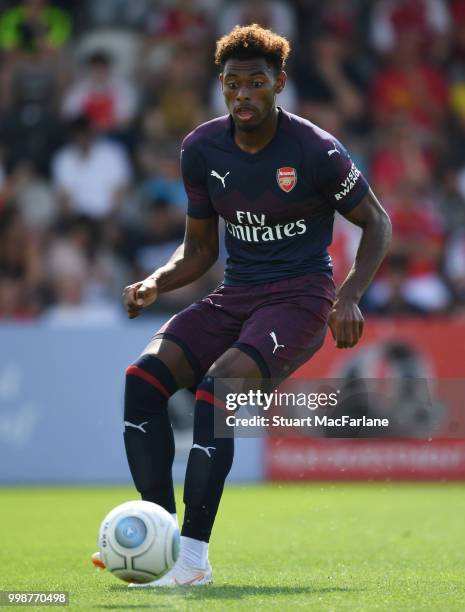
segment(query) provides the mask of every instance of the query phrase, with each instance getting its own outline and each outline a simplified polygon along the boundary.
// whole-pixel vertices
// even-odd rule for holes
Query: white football
[[[98,542],[101,557],[107,569],[118,578],[127,582],[142,583],[153,581],[162,576],[172,567],[178,556],[180,538],[178,528],[173,518],[165,509],[158,505],[147,501],[136,500],[127,502],[117,506],[104,518],[100,528]]]

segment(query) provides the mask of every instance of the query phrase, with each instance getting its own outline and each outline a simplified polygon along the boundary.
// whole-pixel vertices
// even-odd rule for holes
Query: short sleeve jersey
[[[345,214],[357,205],[368,191],[368,184],[341,143],[331,135],[303,118],[279,109],[278,127],[273,138],[259,153],[248,153],[239,148],[234,141],[232,118],[228,115],[220,117],[199,126],[184,139],[181,152],[181,168],[188,199],[188,215],[198,220],[217,215],[225,220],[225,244],[228,255],[225,272],[225,284],[232,286],[263,283],[314,272],[325,272],[331,275],[332,263],[326,248],[331,244],[335,210]]]

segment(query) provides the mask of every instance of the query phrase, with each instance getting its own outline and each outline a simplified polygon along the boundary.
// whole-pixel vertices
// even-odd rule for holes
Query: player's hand
[[[158,295],[156,281],[153,277],[149,277],[143,281],[138,282],[128,286],[123,291],[122,299],[127,311],[129,319],[134,319],[139,315],[143,308],[154,303]]]
[[[356,302],[350,299],[344,298],[340,298],[335,303],[331,312],[329,320],[329,325],[337,348],[349,348],[354,346],[358,342],[362,335],[363,331],[364,320],[360,310]]]

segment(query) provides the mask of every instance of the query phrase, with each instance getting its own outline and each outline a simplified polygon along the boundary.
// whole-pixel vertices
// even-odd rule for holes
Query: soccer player
[[[227,259],[224,282],[209,295],[171,318],[156,334],[139,359],[127,369],[125,399],[125,447],[134,482],[143,499],[158,503],[176,516],[171,468],[174,456],[173,434],[166,407],[168,398],[178,389],[196,387],[193,444],[188,459],[184,491],[185,512],[179,560],[163,578],[143,586],[203,585],[213,581],[208,556],[208,544],[226,478],[233,462],[234,438],[214,438],[214,412],[223,412],[214,398],[214,378],[266,379],[287,377],[321,347],[329,324],[338,348],[352,348],[362,336],[363,318],[357,303],[376,272],[390,243],[391,227],[387,215],[342,145],[331,134],[277,106],[276,99],[287,83],[284,67],[290,49],[287,40],[256,25],[238,27],[217,42],[215,61],[221,68],[220,80],[228,114],[198,126],[181,144],[181,166],[188,198],[185,240],[167,263],[144,280],[126,287],[123,295],[129,318],[135,318],[161,294],[182,287],[201,277],[218,258],[218,217],[224,218]],[[363,230],[356,259],[346,279],[336,292],[327,249],[332,237],[333,218],[336,210]]]

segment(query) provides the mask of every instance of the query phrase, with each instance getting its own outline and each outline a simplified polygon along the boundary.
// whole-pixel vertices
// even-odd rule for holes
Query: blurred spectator
[[[41,306],[41,294],[43,287],[43,264],[41,254],[41,245],[39,236],[28,228],[18,210],[10,206],[5,209],[0,215],[0,280],[2,284],[2,308],[11,315],[30,316],[36,315]]]
[[[126,0],[105,0],[103,1],[87,0],[87,11],[91,24],[97,27],[112,25],[124,25],[134,27],[142,26],[151,0],[132,0],[129,2]]]
[[[71,278],[76,280],[79,286],[79,301],[93,303],[101,303],[110,302],[120,295],[120,289],[125,271],[123,262],[103,243],[100,226],[92,219],[84,215],[74,215],[59,225],[57,233],[51,240],[45,253],[44,262],[48,280],[55,291],[57,283],[63,289],[62,279]]]
[[[391,122],[391,128],[383,132],[384,141],[373,156],[371,170],[372,185],[381,199],[394,197],[398,190],[408,185],[418,193],[424,193],[431,188],[434,163],[432,156],[427,154],[425,148],[420,145],[413,126],[403,117]]]
[[[3,209],[6,205],[9,199],[9,189],[8,182],[6,179],[5,154],[5,147],[0,143],[0,215]]]
[[[207,58],[213,47],[214,26],[211,22],[209,13],[199,1],[187,0],[173,0],[161,6],[154,6],[146,17],[144,65],[149,77],[165,71],[170,71],[180,49],[187,49],[197,60],[197,65],[191,76],[199,75],[208,68]]]
[[[306,105],[308,115],[315,117],[314,121],[318,124],[318,117],[331,105],[340,114],[342,120],[353,124],[359,121],[364,115],[365,108],[364,89],[365,85],[363,77],[351,55],[353,49],[352,40],[350,34],[342,34],[336,30],[327,28],[318,33],[317,37],[309,41],[305,48],[305,52],[301,52],[296,68],[296,83],[301,102]]]
[[[18,163],[13,169],[8,178],[8,197],[21,214],[27,226],[32,230],[41,233],[49,229],[52,224],[56,219],[58,211],[55,195],[49,182],[39,174],[33,164],[27,161],[23,161]]]
[[[454,167],[465,166],[465,148],[463,144],[465,140],[465,2],[462,0],[454,0],[452,3],[452,11],[454,23],[450,60],[447,65],[447,70],[450,83],[450,98],[452,110],[452,120],[447,133],[447,161],[452,163]]]
[[[353,148],[349,141],[345,131],[346,127],[341,112],[331,105],[317,105],[301,100],[298,109],[298,114],[315,124],[322,129],[328,131],[342,142],[353,151]]]
[[[296,36],[296,29],[295,12],[290,4],[281,0],[240,0],[235,2],[230,1],[226,4],[224,10],[220,13],[219,22],[219,26],[220,34],[224,34],[232,30],[234,26],[256,23],[264,27],[269,28],[292,41]]]
[[[203,65],[199,68],[199,56],[191,50],[180,47],[172,57],[169,68],[148,83],[146,109],[142,117],[142,139],[150,141],[155,146],[162,144],[172,146],[173,141],[179,143],[183,137],[199,123],[206,119],[202,103],[202,92],[205,85],[207,76]]]
[[[6,54],[0,75],[0,95],[1,107],[5,110],[11,109],[13,105],[30,103],[43,104],[47,102],[51,107],[61,91],[65,77],[65,68],[66,58],[57,51],[69,41],[71,30],[71,21],[67,14],[59,8],[48,4],[45,0],[24,0],[22,4],[6,11],[0,19],[0,46]]]
[[[445,272],[450,288],[456,303],[456,307],[462,310],[465,306],[465,224],[453,231],[449,238],[445,250],[444,264]]]
[[[48,176],[51,157],[63,142],[62,124],[56,114],[45,103],[27,102],[17,104],[8,112],[0,116],[0,136],[5,146],[7,167],[13,168],[24,162],[30,163],[41,173]]]
[[[92,218],[102,220],[114,215],[122,205],[125,192],[131,177],[131,172],[128,159],[122,147],[115,143],[107,140],[98,139],[90,122],[86,117],[79,117],[71,123],[70,143],[58,152],[53,159],[53,182],[60,199],[63,213],[78,212],[86,214]]]
[[[146,225],[143,231],[138,235],[133,235],[132,253],[131,257],[133,264],[133,278],[145,277],[168,260],[182,242],[184,233],[184,219],[179,216],[178,212],[164,199],[160,198],[151,202],[147,209],[146,216]],[[163,295],[157,300],[156,307],[158,311],[177,309],[181,307],[186,303],[201,297],[221,281],[222,271],[216,267],[212,267],[202,278],[188,286]]]
[[[397,195],[397,199],[390,212],[393,229],[393,239],[389,254],[377,278],[372,285],[368,293],[368,298],[375,306],[389,314],[388,306],[395,295],[400,293],[405,303],[427,313],[442,312],[449,305],[450,295],[440,273],[441,262],[445,243],[445,233],[438,215],[425,200],[406,185]]]
[[[1,138],[6,148],[6,160],[8,165],[12,167],[25,160],[32,163],[40,172],[46,174],[49,169],[49,161],[52,154],[60,143],[60,123],[56,111],[56,106],[65,78],[66,56],[58,53],[58,49],[68,41],[71,33],[71,22],[66,13],[42,0],[25,0],[23,3],[6,11],[0,19],[0,46],[4,48],[5,55],[0,71],[0,128]]]
[[[123,314],[115,301],[110,301],[93,303],[89,303],[83,300],[82,296],[83,292],[83,284],[81,279],[70,276],[63,276],[55,279],[53,290],[54,302],[42,317],[42,321],[48,325],[64,327],[69,326],[93,326],[102,327],[115,325],[123,320]]]
[[[13,277],[0,275],[0,322],[29,319],[35,314],[33,309],[28,303],[24,301],[23,288],[21,280]]]
[[[58,7],[53,5],[45,0],[23,0],[19,5],[6,10],[0,18],[0,47],[6,52],[32,54],[48,52],[55,52],[69,41],[71,33],[71,21],[68,15]]]
[[[73,46],[73,56],[75,64],[84,67],[89,58],[96,52],[106,54],[111,60],[111,70],[114,75],[130,81],[131,86],[136,88],[138,97],[141,89],[140,84],[141,60],[143,45],[142,38],[138,32],[126,29],[104,28],[106,29],[85,30]]]
[[[62,108],[65,118],[69,119],[84,115],[90,119],[95,128],[103,132],[123,130],[134,118],[137,108],[137,94],[134,85],[128,80],[112,73],[111,57],[102,51],[95,51],[87,59],[87,74],[76,80],[65,94]]]
[[[0,93],[1,110],[5,112],[17,110],[17,106],[38,105],[43,106],[48,103],[48,111],[56,112],[56,104],[64,79],[59,63],[61,58],[50,60],[46,58],[31,55],[19,58],[7,59],[3,65],[0,74],[2,89]]]
[[[318,6],[309,9],[314,17],[316,11],[320,10],[319,20],[319,24],[344,38],[351,38],[354,44],[357,31],[361,25],[363,1],[357,0],[350,2],[346,2],[346,0],[328,0],[324,3],[314,3]],[[308,5],[304,0],[302,4]]]
[[[429,46],[430,54],[435,43],[442,40],[448,32],[451,24],[447,2],[443,0],[376,0],[372,3],[370,33],[371,44],[379,53],[384,54],[394,51],[397,43],[397,36],[399,29],[406,28],[414,30],[421,39],[422,43]]]
[[[453,166],[447,165],[443,172],[441,179],[437,184],[435,195],[439,210],[442,216],[446,228],[449,233],[457,231],[460,228],[465,228],[465,168],[460,172]]]
[[[159,151],[145,151],[145,154],[153,154],[149,160],[141,150],[141,160],[142,164],[146,163],[145,168],[149,178],[143,182],[142,187],[145,196],[150,202],[161,201],[165,202],[172,209],[172,214],[183,221],[182,226],[184,226],[184,219],[187,208],[187,197],[184,188],[180,170],[179,155],[179,150],[174,150],[161,148]]]
[[[465,202],[465,165],[463,168],[459,170],[457,178],[457,184],[458,190],[461,196],[463,201]]]
[[[69,218],[59,226],[56,236],[52,239],[45,253],[44,263],[53,303],[43,319],[49,325],[111,325],[122,319],[122,313],[117,300],[126,274],[121,263],[109,249],[102,245],[99,225],[92,219],[83,215],[78,215]]]
[[[435,138],[437,129],[440,129],[448,109],[448,86],[444,75],[429,61],[422,47],[421,33],[408,23],[398,28],[395,48],[388,63],[376,74],[372,87],[371,102],[375,119],[380,125],[388,127],[401,116],[408,119],[424,140],[430,140]]]
[[[414,315],[421,315],[425,316],[429,314],[429,310],[422,305],[420,305],[413,299],[411,299],[411,291],[407,290],[408,276],[408,258],[404,255],[394,255],[389,258],[384,271],[385,277],[384,281],[385,293],[383,297],[376,305],[374,311],[377,315],[393,317],[397,316]],[[378,286],[378,291],[380,290],[380,286]]]
[[[203,8],[201,3],[190,0],[172,0],[172,1],[149,12],[146,18],[146,33],[156,44],[169,42],[172,45],[202,46],[206,41],[210,40],[211,34],[211,26],[207,12]]]
[[[462,0],[452,0],[451,6],[452,18],[451,58],[452,69],[459,63],[462,76],[463,75],[465,56],[465,2]]]
[[[165,263],[181,243],[184,235],[184,224],[175,210],[164,198],[157,198],[151,202],[146,213],[146,224],[134,245],[132,258],[137,271],[136,276],[146,276]]]

